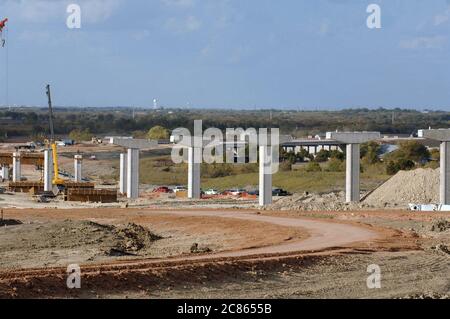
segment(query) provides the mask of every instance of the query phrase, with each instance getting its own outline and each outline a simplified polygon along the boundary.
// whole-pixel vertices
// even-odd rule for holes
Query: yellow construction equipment
[[[47,84],[46,89],[46,93],[48,98],[49,114],[49,121],[50,131],[51,135],[49,143],[52,150],[53,164],[54,176],[52,182],[55,185],[60,186],[64,185],[65,181],[59,177],[59,169],[58,162],[57,145],[55,139],[54,133],[53,116],[53,112],[51,96],[50,86],[51,85]]]

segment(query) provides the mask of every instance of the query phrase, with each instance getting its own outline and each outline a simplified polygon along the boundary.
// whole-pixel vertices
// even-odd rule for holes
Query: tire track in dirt
[[[92,282],[99,284],[106,282],[105,277],[115,278],[119,277],[126,278],[131,275],[152,276],[159,271],[166,273],[172,269],[179,269],[197,267],[204,267],[208,264],[216,266],[226,263],[244,262],[249,263],[272,260],[276,261],[282,258],[297,256],[303,254],[320,253],[344,251],[356,243],[368,243],[381,238],[382,234],[362,226],[357,226],[349,224],[303,218],[298,218],[258,215],[253,212],[207,211],[152,211],[145,212],[172,215],[233,218],[242,220],[269,223],[281,226],[298,228],[308,233],[309,237],[302,240],[293,240],[270,246],[253,248],[235,251],[225,251],[212,254],[183,256],[161,259],[146,259],[119,261],[82,266],[82,272],[83,278],[88,278]],[[4,285],[8,287],[15,286],[14,294],[19,290],[25,293],[32,282],[31,287],[40,287],[38,291],[50,288],[55,293],[66,290],[65,283],[66,269],[60,267],[50,268],[14,270],[9,270],[0,271],[0,286]],[[0,288],[0,297],[11,292],[2,293]],[[97,290],[102,287],[96,286]]]

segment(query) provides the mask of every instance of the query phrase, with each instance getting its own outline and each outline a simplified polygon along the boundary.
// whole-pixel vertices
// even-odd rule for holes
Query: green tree
[[[322,149],[316,154],[315,161],[318,162],[327,162],[330,157],[330,151]]]
[[[82,130],[78,129],[72,130],[69,134],[69,138],[71,139],[79,142],[84,141],[89,141],[92,139],[93,135],[87,127],[86,129]]]
[[[308,172],[321,172],[322,170],[322,169],[319,163],[313,161],[308,163],[305,169]]]
[[[435,161],[439,162],[440,160],[440,150],[438,149],[432,149],[430,152],[430,158],[434,161]]]
[[[330,151],[330,158],[332,159],[334,159],[332,158],[337,159],[342,161],[345,160],[345,154],[342,152],[338,150],[334,150]]]
[[[401,170],[411,170],[415,168],[416,164],[411,160],[403,158],[393,161],[389,161],[386,166],[386,171],[388,175],[393,175],[400,171]]]
[[[169,139],[170,133],[169,135],[169,131],[165,128],[161,126],[157,125],[159,126],[155,126],[150,129],[147,135],[147,138],[153,140],[160,140]]]
[[[345,171],[345,162],[336,158],[331,158],[328,164],[327,171],[332,172],[340,172]]]
[[[408,141],[400,144],[400,148],[395,154],[398,159],[402,158],[405,159],[411,160],[417,163],[421,163],[426,162],[430,159],[431,155],[427,147],[420,143],[415,141]]]
[[[365,143],[361,145],[361,159],[362,157],[364,163],[369,164],[374,164],[379,162],[379,157],[378,157],[380,150],[380,146],[378,143],[371,141],[372,142]]]

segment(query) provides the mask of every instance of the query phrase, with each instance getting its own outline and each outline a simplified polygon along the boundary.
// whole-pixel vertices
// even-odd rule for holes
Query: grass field
[[[282,188],[292,192],[324,192],[344,190],[345,184],[345,172],[307,172],[303,169],[300,170],[279,172],[273,176],[273,186]],[[141,159],[141,169],[140,174],[142,183],[154,185],[187,185],[187,165],[164,165],[169,163],[166,158],[158,157],[160,158],[147,158]],[[202,175],[202,179],[201,184],[203,189],[214,188],[219,190],[223,190],[237,187],[251,189],[256,189],[258,186],[258,172],[252,172],[250,173],[241,173],[234,175],[223,177],[212,178]],[[384,165],[380,164],[365,166],[364,171],[361,175],[361,184],[362,190],[370,190],[375,188],[390,177],[385,174]],[[242,167],[235,166],[236,171],[243,171]]]

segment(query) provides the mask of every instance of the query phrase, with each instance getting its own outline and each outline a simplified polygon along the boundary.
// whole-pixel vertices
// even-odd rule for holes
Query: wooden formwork
[[[66,196],[67,201],[88,202],[93,202],[108,203],[117,202],[117,190],[94,189],[90,189],[70,188],[67,193],[67,198]]]
[[[21,182],[9,182],[8,186],[8,190],[12,192],[16,192],[27,193],[32,192],[30,193],[36,194],[40,192],[43,192],[44,188],[44,183],[42,182],[32,182],[25,181]]]
[[[20,153],[20,157],[21,165],[33,165],[41,167],[44,165],[44,154],[42,153],[36,153],[22,152],[24,153]],[[0,165],[12,165],[13,163],[13,153],[0,153]]]
[[[94,183],[84,182],[80,182],[64,181],[63,185],[64,191],[65,194],[68,195],[69,190],[74,189],[85,189],[92,190],[95,188],[95,184]]]

